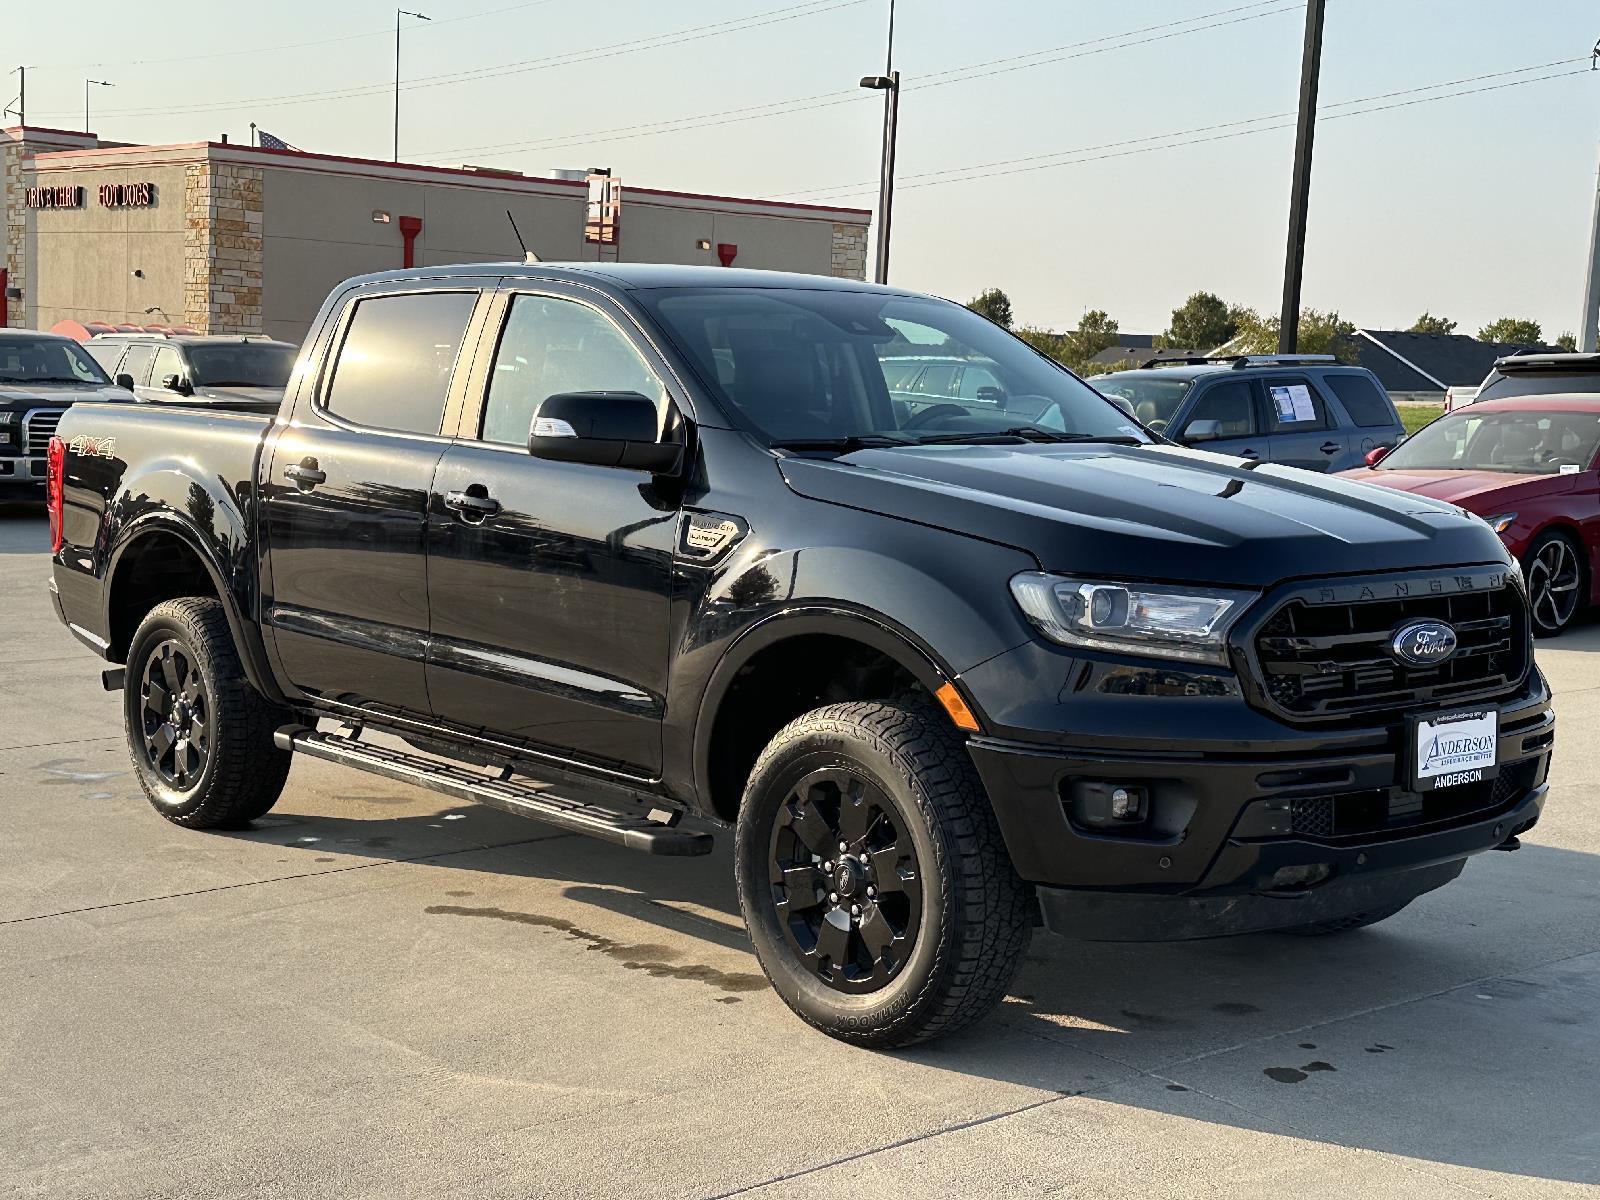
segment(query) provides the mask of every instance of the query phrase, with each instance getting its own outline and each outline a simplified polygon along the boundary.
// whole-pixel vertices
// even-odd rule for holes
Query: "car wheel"
[[[980,1018],[1002,999],[1029,943],[1032,925],[1029,890],[1014,872],[992,810],[961,740],[941,717],[923,707],[890,703],[844,703],[813,710],[784,727],[767,746],[752,771],[736,824],[735,865],[739,899],[758,959],[777,992],[804,1021],[840,1040],[872,1047],[901,1046],[949,1033]]]
[[[1569,536],[1559,531],[1550,531],[1540,536],[1529,549],[1524,566],[1535,636],[1555,636],[1567,628],[1582,608],[1586,575],[1582,558],[1577,546]]]
[[[168,820],[188,828],[239,828],[270,811],[282,791],[293,755],[273,746],[273,731],[293,718],[291,713],[258,695],[245,677],[221,604],[213,599],[187,598],[163,602],[148,614],[131,640],[124,691],[126,733],[137,777],[151,804]]]
[[[1326,936],[1347,933],[1376,924],[1395,915],[1409,905],[1411,900],[1397,904],[1348,916],[1286,929],[1281,932],[1299,936]]]

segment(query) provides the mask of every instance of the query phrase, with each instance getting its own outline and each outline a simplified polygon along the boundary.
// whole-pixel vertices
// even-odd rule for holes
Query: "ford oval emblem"
[[[1394,657],[1405,664],[1418,667],[1436,666],[1448,660],[1456,651],[1459,640],[1455,630],[1446,623],[1430,620],[1419,620],[1404,625],[1394,634],[1390,648]]]

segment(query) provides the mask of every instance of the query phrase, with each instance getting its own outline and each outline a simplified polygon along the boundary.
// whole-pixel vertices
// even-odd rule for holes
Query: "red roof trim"
[[[29,126],[19,126],[4,127],[4,132],[11,134],[23,134],[36,133],[64,135],[82,139],[97,140],[97,135],[77,130],[56,129],[51,127]]]

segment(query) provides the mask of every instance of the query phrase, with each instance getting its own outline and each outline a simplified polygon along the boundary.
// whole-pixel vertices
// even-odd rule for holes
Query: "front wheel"
[[[1556,636],[1567,628],[1581,609],[1584,597],[1585,571],[1581,554],[1573,539],[1564,533],[1552,530],[1540,536],[1529,549],[1524,566],[1534,631],[1537,636]]]
[[[1028,890],[1011,866],[996,820],[962,742],[935,711],[886,703],[853,702],[819,708],[793,721],[772,739],[751,773],[736,825],[735,864],[739,900],[758,959],[779,995],[804,1021],[841,1040],[872,1047],[904,1046],[955,1031],[982,1017],[999,1002],[1022,960],[1032,930]]]

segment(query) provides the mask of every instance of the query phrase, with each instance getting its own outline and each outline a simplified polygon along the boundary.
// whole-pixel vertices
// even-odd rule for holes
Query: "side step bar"
[[[678,828],[674,823],[678,814],[625,806],[603,807],[562,794],[546,785],[484,775],[465,766],[333,734],[322,733],[297,724],[278,729],[273,737],[278,748],[342,764],[470,802],[477,802],[552,825],[558,828],[657,855],[694,856],[709,854],[714,843],[711,834]]]

